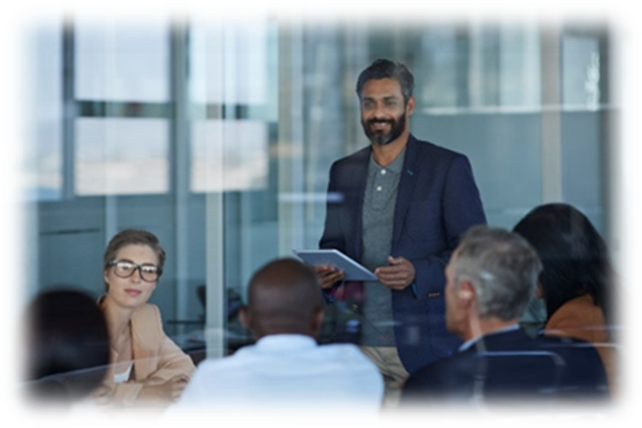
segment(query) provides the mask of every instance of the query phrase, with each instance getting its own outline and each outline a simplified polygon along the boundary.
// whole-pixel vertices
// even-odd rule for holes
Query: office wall
[[[613,106],[609,106],[608,35],[601,27],[577,32],[560,27],[552,35],[535,25],[456,24],[396,25],[386,29],[376,25],[312,24],[301,22],[285,25],[269,20],[247,32],[242,25],[198,24],[157,26],[137,43],[154,43],[153,65],[166,63],[168,69],[153,77],[149,85],[140,84],[152,70],[123,68],[121,72],[134,73],[132,81],[117,74],[123,59],[116,60],[101,78],[111,90],[106,90],[85,70],[83,77],[94,83],[86,98],[78,98],[73,70],[82,56],[74,56],[74,41],[92,28],[86,24],[80,32],[62,31],[62,25],[36,38],[33,67],[48,77],[36,87],[46,87],[53,74],[62,82],[58,91],[32,92],[35,116],[27,118],[34,130],[28,167],[31,222],[26,253],[37,255],[36,271],[25,288],[25,298],[39,290],[62,284],[77,285],[97,296],[102,290],[102,252],[113,234],[127,227],[145,228],[157,234],[168,254],[165,272],[151,300],[160,306],[169,333],[188,332],[191,321],[204,320],[205,311],[195,289],[206,283],[209,290],[232,289],[242,294],[253,271],[273,257],[290,255],[294,247],[316,247],[323,228],[327,174],[332,161],[367,144],[359,122],[359,109],[354,87],[358,73],[374,59],[387,56],[405,62],[416,75],[417,108],[411,119],[411,130],[420,138],[466,154],[471,161],[490,224],[510,228],[531,208],[556,198],[578,205],[610,239],[608,193],[611,182],[605,163],[610,157]],[[131,52],[113,52],[112,36],[138,38],[135,25],[124,32],[106,31],[103,56],[128,58]],[[161,177],[148,191],[142,190],[150,165],[145,153],[151,153]],[[79,167],[97,180],[93,189],[77,185]],[[222,254],[212,261],[208,238],[222,244]],[[554,67],[541,59],[550,51],[562,61]],[[550,138],[558,140],[551,157],[543,152]],[[552,179],[558,191],[553,198],[547,187]],[[207,283],[213,272],[220,274],[221,281]],[[221,205],[208,204],[208,198],[220,196]],[[214,218],[221,221],[215,231],[207,224]],[[87,48],[82,55],[101,56]],[[51,47],[51,38],[60,37],[61,42]],[[133,92],[122,89],[137,81]],[[554,92],[553,102],[542,93]],[[77,123],[93,123],[89,130]],[[81,165],[83,158],[96,163]]]

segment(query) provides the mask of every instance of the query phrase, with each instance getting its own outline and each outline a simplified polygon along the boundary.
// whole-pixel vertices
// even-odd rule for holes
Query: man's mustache
[[[395,124],[395,121],[391,119],[371,119],[366,122],[369,124],[380,124],[387,123],[393,125]]]

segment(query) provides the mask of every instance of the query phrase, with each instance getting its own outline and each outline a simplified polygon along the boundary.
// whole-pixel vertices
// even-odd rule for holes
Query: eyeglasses
[[[127,278],[133,275],[133,274],[138,269],[141,279],[147,282],[155,282],[162,275],[162,268],[152,264],[144,264],[140,265],[127,260],[113,260],[108,263],[108,267],[114,266],[114,272],[116,276],[123,278]]]

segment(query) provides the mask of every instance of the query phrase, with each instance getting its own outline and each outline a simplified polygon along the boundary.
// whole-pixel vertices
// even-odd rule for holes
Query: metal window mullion
[[[74,198],[75,190],[75,122],[77,118],[77,114],[74,84],[75,77],[74,50],[74,36],[73,23],[68,21],[63,24],[62,63],[62,91],[63,113],[62,136],[62,200],[70,200]]]
[[[224,202],[222,190],[216,190],[205,193],[206,275],[206,328],[204,334],[206,342],[206,358],[221,358],[226,355],[225,322],[225,288],[224,283],[226,267],[224,261],[224,241],[225,237],[224,220]],[[214,159],[221,164],[208,171],[208,175],[214,175],[213,182],[221,182],[223,171],[223,151],[220,144],[213,147],[208,147],[207,159]],[[208,43],[215,43],[222,52],[224,48],[224,32],[221,28],[218,38],[208,40]],[[218,113],[220,119],[224,114],[223,107]],[[211,84],[223,85],[227,82],[219,81]],[[223,139],[222,133],[214,138]],[[208,110],[207,119],[215,119],[211,117]],[[223,67],[223,61],[219,61],[219,67]],[[215,149],[214,154],[208,152]]]
[[[177,22],[172,27],[170,33],[170,53],[169,57],[171,98],[171,104],[174,108],[168,108],[171,132],[169,155],[170,163],[170,189],[175,202],[175,220],[176,269],[175,310],[177,319],[188,319],[189,237],[189,173],[190,169],[189,158],[189,132],[187,108],[188,104],[187,75],[187,25],[183,22]]]
[[[303,107],[304,103],[303,64],[304,35],[302,25],[298,23],[286,29],[281,30],[279,38],[279,108],[278,132],[280,145],[290,153],[304,153],[304,126]],[[284,255],[291,254],[292,248],[302,248],[304,244],[303,234],[299,233],[304,227],[302,220],[304,216],[303,205],[297,202],[279,199],[278,208],[278,218],[279,254]],[[287,156],[279,155],[278,160],[278,194],[301,194],[303,190],[303,179],[304,174],[302,156]]]
[[[562,168],[561,111],[562,100],[561,91],[561,35],[559,29],[554,26],[545,26],[541,33],[541,79],[542,99],[541,128],[541,156],[542,203],[561,201],[563,197]]]

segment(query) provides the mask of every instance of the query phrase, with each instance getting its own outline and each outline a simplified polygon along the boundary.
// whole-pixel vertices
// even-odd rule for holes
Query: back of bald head
[[[295,259],[283,258],[270,262],[257,271],[250,281],[248,293],[248,305],[244,313],[246,327],[251,329],[259,337],[271,334],[303,334],[316,337],[319,331],[323,315],[321,289],[318,283],[317,275],[312,269]]]

